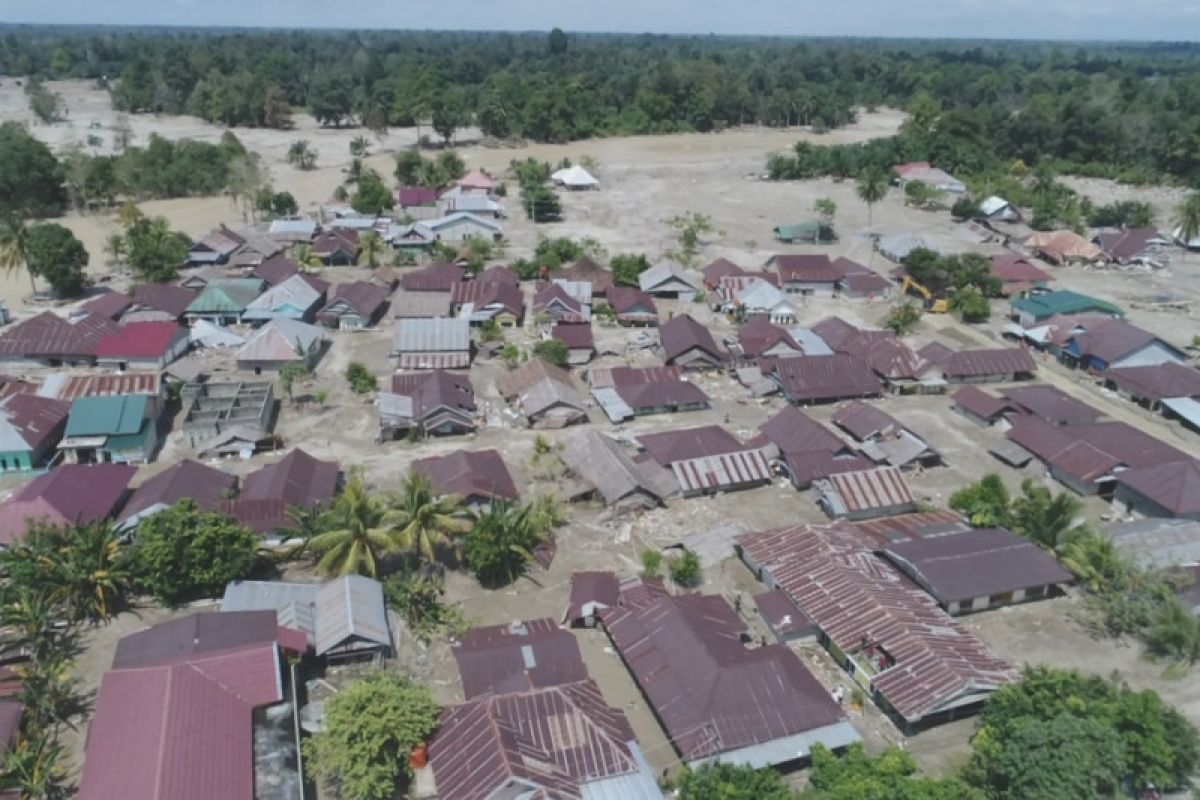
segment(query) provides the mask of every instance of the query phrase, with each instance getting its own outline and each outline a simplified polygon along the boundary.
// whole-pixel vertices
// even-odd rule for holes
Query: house
[[[853,521],[917,512],[918,505],[900,470],[893,466],[883,466],[870,469],[834,473],[816,483],[818,503],[831,518],[843,518]]]
[[[1062,588],[1075,582],[1072,575],[1050,554],[1034,543],[1003,529],[977,529],[968,532],[918,539],[890,544],[881,551],[882,556],[932,596],[939,606],[953,616],[1046,598],[1061,592]]]
[[[456,186],[464,190],[478,192],[489,193],[495,190],[497,186],[497,181],[490,176],[485,170],[477,168],[467,173],[465,176],[455,182]]]
[[[429,479],[435,491],[442,495],[454,495],[467,506],[477,508],[484,507],[496,500],[514,502],[520,498],[514,480],[500,453],[493,449],[478,451],[457,451],[441,456],[436,456],[415,460],[410,467],[412,471]]]
[[[886,278],[863,266],[844,258],[834,259],[834,266],[842,270],[844,276],[838,283],[837,290],[842,298],[854,300],[873,300],[877,298],[888,298],[893,294],[894,284]]]
[[[389,357],[394,367],[407,370],[434,369],[464,369],[470,367],[473,351],[468,319],[457,318],[453,319],[435,318],[431,319],[400,319],[396,321],[392,347]]]
[[[532,309],[535,316],[543,316],[556,322],[590,322],[592,311],[592,283],[584,281],[576,282],[557,279],[540,285],[534,296]]]
[[[1125,509],[1126,513],[1150,517],[1157,517],[1200,521],[1200,462],[1194,459],[1154,464],[1115,473],[1116,487],[1113,498],[1114,504]]]
[[[492,279],[457,283],[451,289],[451,314],[467,318],[473,324],[482,324],[491,322],[503,328],[511,328],[520,326],[525,318],[524,295],[518,286],[499,280]]]
[[[923,348],[917,352],[940,370],[942,377],[946,383],[967,383],[1012,382],[1032,379],[1036,370],[1036,364],[1028,351],[1022,348],[985,348],[936,354],[934,350]]]
[[[743,562],[770,588],[781,588],[820,630],[819,641],[871,698],[907,732],[972,713],[996,690],[1019,679],[1015,669],[989,652],[984,644],[938,606],[930,596],[873,553],[874,545],[845,521],[819,525],[800,525],[780,530],[746,534],[736,544]]]
[[[249,230],[245,230],[237,234],[244,239],[244,243],[230,256],[227,263],[230,267],[247,268],[253,268],[269,259],[280,257],[285,247],[285,243],[274,239],[264,234]]]
[[[798,243],[819,244],[827,244],[836,242],[838,238],[832,224],[816,220],[811,220],[801,223],[776,226],[772,231],[779,242],[790,244]]]
[[[990,427],[1005,419],[1006,415],[1014,411],[1015,407],[1004,398],[992,395],[973,385],[965,385],[952,395],[953,408],[960,413],[980,425]]]
[[[694,594],[662,597],[643,608],[608,608],[600,612],[605,631],[684,763],[694,767],[711,761],[755,767],[794,765],[804,760],[816,742],[836,751],[860,740],[842,710],[791,649],[781,643],[749,648],[742,640],[747,628],[734,610],[722,596]]]
[[[185,313],[186,319],[191,322],[202,319],[219,325],[241,323],[246,309],[263,291],[265,283],[257,278],[240,278],[211,280],[188,306]]]
[[[317,656],[331,663],[390,655],[393,647],[382,583],[361,575],[345,575],[323,584],[274,581],[235,581],[227,584],[221,603],[221,614],[271,610],[277,614],[281,624],[306,634],[308,645]]]
[[[311,247],[312,255],[328,266],[351,266],[355,264],[362,249],[360,244],[358,231],[335,227],[321,233],[313,241]]]
[[[313,219],[277,219],[270,222],[267,233],[268,238],[281,243],[288,244],[311,243],[319,231],[320,227]]]
[[[632,287],[614,286],[607,290],[606,301],[616,314],[616,318],[619,324],[631,326],[648,326],[657,325],[659,321],[658,312],[653,297],[646,293]]]
[[[1097,372],[1103,372],[1111,367],[1152,366],[1171,363],[1183,365],[1188,362],[1187,354],[1153,334],[1119,319],[1112,319],[1096,322],[1084,330],[1071,333],[1059,354],[1060,360],[1069,365]]]
[[[994,256],[990,259],[990,275],[1001,282],[1001,294],[1006,297],[1016,297],[1024,295],[1036,289],[1045,287],[1054,280],[1052,276],[1033,264],[1030,260],[1016,253],[1006,253],[1002,255]]]
[[[269,437],[273,428],[275,402],[271,381],[239,382],[209,382],[187,384],[180,394],[183,411],[182,429],[191,447],[210,450],[219,446],[223,451],[242,453],[243,449],[228,450],[221,442],[231,436],[249,443],[247,454],[252,454],[256,443]]]
[[[682,368],[677,366],[642,368],[620,367],[591,371],[591,387],[593,396],[613,423],[618,423],[634,416],[661,413],[677,413],[708,408],[710,399],[698,386],[684,379]]]
[[[1080,235],[1070,230],[1059,230],[1034,233],[1022,242],[1024,249],[1056,265],[1079,264],[1092,264],[1103,260],[1103,253],[1099,248]]]
[[[774,358],[805,355],[804,348],[783,328],[775,324],[766,317],[756,317],[738,329],[737,349],[740,356],[745,359],[754,360],[765,357]]]
[[[438,262],[418,270],[404,273],[400,281],[401,288],[406,292],[451,292],[455,285],[465,280],[468,271],[464,268],[447,262]]]
[[[278,318],[256,331],[237,352],[238,369],[255,372],[256,376],[264,371],[277,371],[287,363],[300,363],[311,369],[320,358],[327,342],[327,336],[323,328],[288,318]]]
[[[380,395],[378,401],[380,409],[380,426],[379,441],[394,440],[404,436],[414,429],[426,435],[460,435],[473,432],[477,427],[475,395],[469,376],[436,369],[428,372],[398,373],[392,376],[391,391]]]
[[[616,513],[655,508],[663,505],[665,498],[676,491],[676,481],[655,464],[635,462],[619,443],[591,428],[581,428],[566,436],[560,457],[570,472],[588,488],[579,497],[595,496]]]
[[[67,319],[45,310],[34,316],[7,326],[0,334],[0,362],[28,363],[41,366],[57,367],[67,365],[92,364],[94,360],[95,349],[99,342],[119,331],[119,326],[105,317],[90,314]]]
[[[223,503],[236,495],[238,481],[236,476],[190,459],[184,459],[145,481],[134,490],[118,518],[120,529],[132,531],[137,528],[141,521],[184,500],[192,500],[201,511],[217,512],[221,510]]]
[[[387,288],[368,281],[357,281],[350,283],[335,284],[330,291],[328,301],[316,316],[317,322],[326,327],[344,331],[355,331],[373,327],[386,312],[390,292]]]
[[[570,373],[539,358],[533,358],[516,369],[498,376],[496,380],[496,387],[499,394],[516,409],[532,428],[543,429],[551,428],[556,429],[587,420],[587,405],[583,395]]]
[[[1200,399],[1200,372],[1194,368],[1173,362],[1168,362],[1151,366],[1113,367],[1106,370],[1104,374],[1105,387],[1151,410],[1161,409],[1164,400],[1175,398]]]
[[[592,297],[605,297],[607,293],[614,285],[612,273],[585,255],[570,266],[556,271],[554,275],[559,278],[576,282],[587,282],[592,284]]]
[[[46,376],[40,387],[33,387],[40,396],[72,401],[80,397],[142,394],[156,398],[161,402],[165,402],[166,397],[163,379],[158,373],[138,372],[114,374],[69,375],[61,372],[57,372]]]
[[[859,442],[861,452],[875,463],[889,465],[903,469],[918,466],[926,468],[942,464],[941,455],[920,437],[889,414],[876,406],[855,400],[838,409],[832,417],[832,421]]]
[[[1173,243],[1171,238],[1166,236],[1153,227],[1143,227],[1099,233],[1092,241],[1098,247],[1106,260],[1120,265],[1141,264],[1148,264],[1152,266],[1165,266],[1165,258],[1162,254],[1163,249]]]
[[[688,298],[704,290],[704,283],[701,275],[668,258],[639,274],[639,287],[641,291],[656,297],[679,298]]]
[[[128,369],[146,369],[161,371],[169,364],[186,354],[190,346],[189,330],[172,320],[155,322],[130,322],[114,333],[99,341],[94,351],[98,366],[124,371]]]
[[[195,266],[227,263],[230,257],[244,245],[246,241],[244,237],[222,225],[199,240],[192,244],[188,251],[186,264]]]
[[[0,547],[7,547],[24,535],[29,524],[38,522],[61,527],[71,527],[113,518],[126,498],[128,485],[137,471],[133,465],[108,463],[88,465],[64,464],[33,479],[0,505]]]
[[[447,243],[462,242],[477,238],[499,241],[503,236],[503,230],[500,225],[476,214],[465,212],[455,212],[439,218],[415,224],[428,230],[433,235],[434,241],[449,242]]]
[[[113,321],[121,320],[125,312],[135,304],[133,298],[122,292],[111,290],[105,290],[94,297],[81,304],[78,310],[74,314],[89,315],[106,318]]]
[[[121,318],[125,324],[144,321],[182,321],[189,305],[197,296],[196,292],[174,284],[160,283],[139,284],[134,290],[134,304]]]
[[[992,222],[1018,222],[1022,219],[1018,209],[1007,201],[1000,197],[993,195],[981,201],[978,206],[979,218]]]
[[[470,629],[450,645],[455,659],[467,701],[482,696],[538,689],[586,680],[588,675],[577,641],[570,631],[560,627],[550,617]]]
[[[242,316],[242,321],[258,326],[270,321],[284,319],[305,322],[311,322],[319,308],[324,304],[326,291],[328,287],[327,283],[303,274],[296,274],[280,283],[267,289],[247,305]]]
[[[725,367],[728,355],[719,348],[708,329],[693,319],[690,315],[685,314],[673,318],[659,327],[659,335],[663,359],[666,364],[681,366],[685,369],[708,369]]]
[[[804,404],[845,400],[849,399],[880,396],[883,392],[883,385],[865,357],[840,354],[823,356],[801,356],[781,358],[763,362],[763,372],[778,383],[786,399],[792,404]]]
[[[572,166],[552,172],[551,179],[554,183],[571,191],[599,190],[599,181],[584,168],[578,165]]]
[[[940,510],[919,512],[850,523],[853,529],[863,541],[876,548],[889,546],[895,543],[962,533],[974,530],[967,519],[954,511]]]
[[[839,282],[845,277],[845,270],[826,255],[773,255],[764,266],[766,270],[775,274],[778,278],[780,289],[790,294],[833,296],[837,291]]]
[[[777,325],[787,325],[796,324],[798,313],[796,305],[778,288],[766,280],[755,279],[735,294],[730,305],[733,311],[753,320],[761,318]]]
[[[258,772],[268,767],[272,796],[300,796],[302,782],[294,733],[297,671],[288,664],[307,650],[304,633],[282,626],[273,610],[233,613],[199,613],[123,637],[118,644],[111,669],[101,681],[87,738],[85,759],[78,794],[80,800],[107,800],[136,797],[145,800],[256,800],[256,783],[269,777]]]
[[[496,219],[503,217],[505,213],[504,207],[493,195],[465,190],[459,187],[453,187],[440,195],[437,202],[438,214],[443,217],[459,212],[464,212],[484,217],[490,217]]]
[[[1119,553],[1144,570],[1153,571],[1183,567],[1200,564],[1200,523],[1183,519],[1148,518],[1107,523],[1101,531],[1113,544]]]
[[[1047,385],[1032,385],[1006,390],[1003,395],[1003,402],[1016,411],[1034,416],[1055,425],[1077,425],[1095,423],[1103,414],[1091,406],[1073,398],[1055,387]]]
[[[459,800],[493,800],[497,798],[543,797],[566,798],[621,798],[625,800],[659,800],[663,795],[623,713],[607,704],[598,687],[591,679],[544,688],[481,696],[444,709],[428,752],[439,796]]]
[[[753,488],[771,482],[772,472],[767,457],[760,448],[746,445],[722,428],[715,425],[639,436],[638,442],[655,462],[671,471],[683,496],[687,497]]]
[[[865,469],[871,466],[870,462],[856,455],[844,441],[828,429],[793,406],[786,406],[759,427],[760,435],[749,443],[764,450],[772,446],[775,452],[766,451],[774,458],[778,458],[780,468],[797,489],[806,489],[816,480],[825,478],[836,472]]]
[[[568,364],[575,366],[586,364],[592,360],[596,352],[592,327],[590,323],[571,323],[557,322],[551,330],[551,337],[562,342],[568,349]]]
[[[291,512],[295,509],[310,511],[330,508],[341,482],[338,462],[318,460],[300,448],[295,448],[274,464],[268,464],[244,476],[238,498],[225,502],[222,511],[257,533],[268,536],[292,531],[296,525]]]
[[[572,627],[595,627],[599,619],[599,612],[604,609],[617,606],[620,600],[620,582],[614,572],[605,571],[575,571],[571,577],[571,587],[567,610],[564,614],[562,622]]]
[[[0,475],[27,473],[47,467],[57,452],[57,445],[63,435],[71,406],[70,402],[29,393],[19,393],[0,398]]]
[[[141,395],[83,396],[72,403],[63,437],[58,446],[68,463],[78,464],[99,463],[146,463],[150,461],[159,443],[158,421],[161,411],[157,398]]]
[[[1067,290],[1057,290],[1014,299],[1010,301],[1010,316],[1023,327],[1028,328],[1057,316],[1073,316],[1083,314],[1094,314],[1117,318],[1124,318],[1124,312],[1120,307],[1103,300]]]
[[[728,276],[733,277],[753,277],[757,274],[744,269],[730,260],[723,258],[717,258],[700,271],[706,287],[713,290],[720,284],[722,279]]]
[[[446,317],[450,316],[450,304],[451,296],[449,291],[407,291],[402,289],[395,296],[391,304],[392,318],[397,319],[424,319]]]
[[[895,184],[904,189],[909,183],[916,182],[922,183],[940,192],[948,194],[962,195],[966,193],[966,187],[964,183],[946,172],[933,166],[927,162],[912,162],[893,166],[892,171],[895,176]]]
[[[390,224],[385,235],[385,239],[394,249],[410,251],[428,248],[437,241],[436,234],[422,221],[406,224]],[[430,215],[422,219],[432,219],[439,218],[440,214],[435,207]]]
[[[919,249],[932,251],[941,255],[941,251],[928,240],[919,234],[909,233],[901,233],[880,237],[875,243],[875,249],[886,258],[901,265],[912,252]]]
[[[438,194],[435,189],[424,187],[401,187],[397,194],[397,204],[402,211],[413,218],[428,218],[434,216],[437,204]]]

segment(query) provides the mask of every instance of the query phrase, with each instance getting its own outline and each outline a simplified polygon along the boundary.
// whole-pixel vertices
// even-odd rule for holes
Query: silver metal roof
[[[426,353],[460,351],[470,351],[470,322],[464,318],[418,318],[397,320],[394,334],[393,349],[399,353],[409,352]]]

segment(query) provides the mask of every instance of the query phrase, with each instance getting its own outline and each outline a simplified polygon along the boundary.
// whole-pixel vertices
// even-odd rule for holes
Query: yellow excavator
[[[925,300],[925,310],[930,313],[939,314],[947,313],[948,309],[948,301],[943,298],[934,298],[932,292],[909,276],[905,276],[902,286],[902,295],[908,295],[910,289],[913,290]]]

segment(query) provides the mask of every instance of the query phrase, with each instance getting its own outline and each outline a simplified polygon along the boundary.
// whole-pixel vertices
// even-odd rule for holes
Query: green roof
[[[136,435],[142,430],[150,397],[146,395],[83,396],[73,402],[65,431],[65,437],[84,436]]]
[[[1117,305],[1089,296],[1067,290],[1060,290],[1011,301],[1011,306],[1019,311],[1029,314],[1038,320],[1057,315],[1067,315],[1091,312],[1099,312],[1122,318],[1125,316],[1124,311]]]
[[[248,305],[262,293],[263,282],[258,279],[218,279],[209,282],[201,293],[187,306],[187,312],[204,314],[213,313],[239,313],[245,310]]]
[[[785,241],[803,240],[812,241],[824,240],[831,241],[836,239],[836,235],[832,226],[817,220],[811,220],[802,223],[777,226],[774,231],[778,239]]]

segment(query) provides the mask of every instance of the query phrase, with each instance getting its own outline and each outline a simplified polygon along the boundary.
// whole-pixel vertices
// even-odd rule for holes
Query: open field
[[[512,196],[506,227],[508,258],[529,255],[539,235],[595,238],[610,252],[645,252],[654,258],[674,246],[665,219],[688,210],[709,214],[720,232],[706,244],[701,261],[724,255],[745,266],[757,266],[774,252],[815,252],[814,248],[775,245],[771,227],[808,218],[815,198],[835,199],[842,241],[819,252],[848,256],[882,271],[891,266],[872,251],[870,235],[915,231],[949,251],[1001,252],[998,245],[974,246],[959,238],[948,214],[912,210],[894,192],[869,215],[850,182],[769,183],[757,179],[768,151],[786,149],[803,136],[823,143],[858,141],[895,132],[903,115],[884,110],[822,137],[803,130],[738,130],[718,134],[639,137],[503,149],[471,144],[458,148],[468,164],[502,173],[511,158],[596,158],[603,191],[563,195],[564,222],[536,227],[522,218]],[[493,383],[504,365],[482,354],[470,372],[487,425],[471,436],[376,445],[376,415],[369,401],[351,393],[342,375],[350,361],[363,361],[386,382],[390,329],[385,325],[376,331],[338,334],[313,376],[296,387],[297,403],[282,402],[277,430],[287,444],[362,471],[377,489],[394,490],[414,459],[461,449],[500,449],[526,499],[558,490],[563,478],[552,459],[532,465],[533,435],[511,423]],[[542,616],[561,617],[572,571],[585,568],[634,572],[642,549],[675,545],[686,534],[733,524],[751,530],[825,519],[810,497],[780,482],[753,491],[671,502],[668,508],[616,521],[596,506],[576,506],[558,538],[558,556],[548,571],[535,570],[509,588],[491,592],[462,574],[450,575],[447,594],[481,625]],[[1136,688],[1153,687],[1200,725],[1200,704],[1193,679],[1165,679],[1162,667],[1145,661],[1138,643],[1095,640],[1080,622],[1081,600],[1073,596],[964,618],[963,622],[1000,655],[1018,664],[1043,663],[1106,674],[1116,670]],[[1052,271],[1060,285],[1125,305],[1132,320],[1181,345],[1200,330],[1200,257],[1175,252],[1170,269],[1157,273],[1069,268]],[[954,489],[995,470],[1014,488],[1039,470],[1023,473],[1004,467],[986,452],[1002,435],[953,413],[947,396],[888,398],[879,403],[942,452],[948,464],[910,477],[919,498],[943,508]],[[240,139],[268,162],[277,189],[293,192],[305,212],[327,203],[349,159],[348,142],[361,131],[321,129],[301,114],[294,131],[236,130]],[[783,405],[780,399],[753,400],[728,376],[700,376],[696,381],[714,400],[710,411],[640,418],[619,428],[622,436],[707,424],[722,424],[744,438]],[[612,704],[625,710],[655,770],[675,767],[674,755],[636,688],[601,633],[579,633],[587,666]],[[1087,376],[1046,362],[1039,378],[1198,457],[1200,437],[1099,389]],[[901,741],[933,772],[942,772],[964,758],[971,722],[962,721],[906,739],[870,707],[853,721],[873,749]],[[67,100],[70,122],[30,129],[57,149],[84,138],[92,121],[111,127],[114,115],[105,95],[82,83],[51,84]],[[215,197],[143,202],[146,213],[164,215],[179,229],[196,237],[220,223],[241,224],[227,198]],[[425,650],[406,639],[399,658],[401,668],[428,681],[441,701],[453,702],[460,694],[448,645],[442,641]],[[92,635],[78,671],[89,687],[96,686],[118,638],[164,615],[148,611],[138,618],[129,613]],[[925,316],[911,342],[999,344],[1000,320],[968,328],[948,316]],[[225,130],[189,117],[132,117],[137,144],[156,131],[170,138],[219,139]],[[801,325],[835,313],[859,325],[878,326],[891,304],[807,299],[801,311]],[[1071,181],[1100,204],[1129,196],[1152,201],[1165,225],[1181,193],[1170,189],[1131,189],[1100,181]],[[747,599],[758,588],[741,564],[728,559],[706,569],[704,590]],[[92,252],[94,276],[104,275],[102,241],[115,225],[111,214],[69,215],[65,220]],[[634,332],[596,324],[598,344],[619,354],[596,362],[600,365],[651,363],[654,357],[634,346]],[[710,327],[718,341],[736,330],[726,319],[690,302],[662,302],[661,315],[690,313]],[[319,168],[303,173],[285,164],[286,146],[297,138],[309,138],[320,152]],[[368,163],[390,175],[390,151],[417,141],[416,129],[391,130]],[[0,119],[30,120],[19,85],[0,80]],[[176,428],[139,481],[192,453]],[[821,651],[802,647],[802,658],[829,687],[851,683]],[[233,353],[206,351],[194,356],[215,379],[236,374]],[[28,283],[22,275],[0,279],[0,297],[18,311]],[[275,458],[269,455],[221,464],[243,474]],[[357,267],[324,271],[335,282],[364,276]],[[1089,497],[1085,508],[1095,518],[1113,513],[1108,505]],[[527,347],[536,334],[526,329],[509,334],[509,340]],[[814,418],[828,423],[833,406],[808,409]],[[1182,302],[1168,311],[1151,308],[1164,296]],[[319,387],[330,392],[321,408],[310,398]],[[608,431],[611,427],[594,408],[591,422]],[[743,603],[743,616],[756,627],[750,602]],[[564,432],[544,432],[552,443]]]

